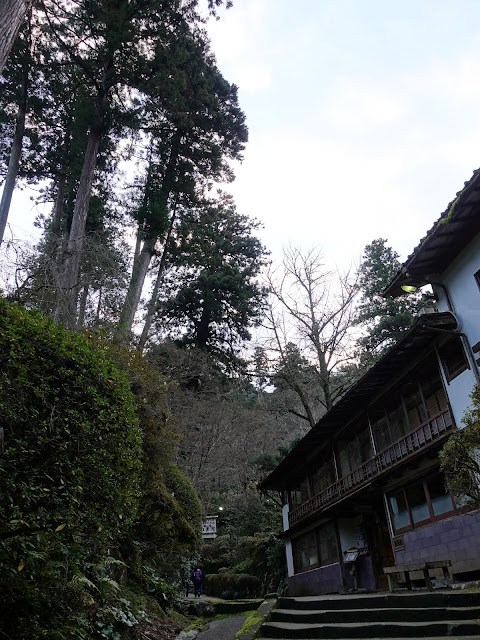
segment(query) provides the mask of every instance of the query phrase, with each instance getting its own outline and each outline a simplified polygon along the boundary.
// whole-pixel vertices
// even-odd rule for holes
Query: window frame
[[[409,483],[395,490],[386,493],[387,503],[393,535],[398,535],[421,528],[428,525],[453,516],[458,514],[465,509],[456,505],[454,498],[449,492],[445,492],[450,498],[453,509],[435,516],[429,489],[428,483],[436,479],[440,478],[444,481],[444,475],[439,473],[435,473]],[[411,508],[408,497],[408,490],[418,486],[422,487],[429,515],[429,517],[414,523]],[[392,507],[391,497],[402,493],[409,519],[409,524],[405,526],[396,528],[395,523],[395,518]]]
[[[448,384],[462,373],[468,369],[470,369],[470,365],[465,350],[463,342],[460,336],[455,336],[455,338],[451,338],[442,344],[437,346],[437,351],[446,380]],[[454,369],[450,369],[445,351],[447,347],[453,347],[455,342],[460,346],[460,349],[463,356],[463,363],[457,366]]]
[[[334,454],[336,458],[340,478],[346,477],[371,459],[375,455],[372,440],[368,414],[364,414],[354,422],[354,427],[349,429],[348,434],[337,439],[334,444]],[[349,468],[346,472],[342,467],[342,455],[345,456]],[[368,442],[369,451],[369,455],[364,457],[364,444]],[[356,457],[359,464],[352,464],[352,452]]]
[[[310,499],[310,484],[308,476],[296,483],[292,489],[288,489],[288,504],[291,509],[295,509],[299,507],[303,504]],[[299,496],[299,502],[294,496],[295,494]],[[306,499],[302,499],[306,496]]]
[[[477,285],[480,291],[480,269],[474,273],[474,278]]]
[[[412,369],[407,375],[399,380],[399,390],[390,395],[386,393],[367,409],[370,420],[375,446],[377,453],[386,449],[399,440],[394,437],[395,433],[392,421],[392,417],[395,412],[403,415],[405,432],[400,439],[404,437],[421,425],[413,426],[409,419],[409,413],[407,409],[405,390],[408,384],[414,385],[418,390],[418,394],[422,403],[415,405],[422,408],[423,412],[427,417],[423,424],[442,411],[443,402],[448,406],[448,396],[442,378],[442,373],[437,353],[432,349],[429,353],[426,360]],[[434,395],[427,396],[426,391],[433,391],[428,386],[431,382],[431,376],[427,375],[428,371],[435,369],[436,381],[439,387],[434,389]],[[429,402],[434,397],[439,409],[432,413]],[[444,397],[437,397],[440,391]],[[395,398],[395,403],[391,400]],[[388,443],[384,444],[388,439]]]
[[[333,457],[333,451],[331,456],[320,461],[317,467],[309,472],[308,476],[309,486],[309,493],[310,499],[319,494],[336,481],[335,472],[335,467]],[[319,478],[327,478],[327,483],[316,480],[317,473]],[[319,485],[323,485],[318,492],[315,489],[315,484]]]
[[[333,564],[340,561],[338,535],[336,524],[334,520],[330,520],[292,539],[292,550],[294,569],[295,574],[301,573]],[[301,544],[302,540],[306,540],[312,533],[314,537],[317,562],[309,564],[305,566],[299,567],[297,559],[302,550],[297,545]],[[333,530],[333,535],[335,542],[335,556],[330,555],[322,559],[321,552],[320,536],[322,532],[327,530],[330,526]],[[309,544],[308,549],[308,557],[311,558],[311,547]],[[328,535],[326,532],[326,538],[328,541]]]

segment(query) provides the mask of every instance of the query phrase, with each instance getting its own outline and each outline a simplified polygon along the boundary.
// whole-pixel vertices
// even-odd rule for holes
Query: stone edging
[[[276,608],[278,603],[277,598],[264,600],[254,615],[255,621],[252,628],[252,619],[247,619],[248,631],[242,632],[243,627],[235,636],[240,640],[254,640],[260,637],[260,632],[262,624],[270,620],[272,610]]]
[[[238,640],[253,640],[259,637],[260,628],[262,624],[270,619],[270,615],[272,610],[277,607],[277,597],[270,599],[265,599],[257,609],[254,615],[255,620],[252,627],[252,618],[247,619],[247,630],[242,632],[243,626],[237,634]],[[214,616],[221,613],[234,613],[248,610],[254,604],[261,601],[252,601],[250,602],[221,602],[217,603],[207,602],[201,602],[195,603],[195,608],[198,615],[207,615]],[[189,631],[182,631],[176,638],[176,640],[195,640],[200,633],[200,629],[193,629]]]

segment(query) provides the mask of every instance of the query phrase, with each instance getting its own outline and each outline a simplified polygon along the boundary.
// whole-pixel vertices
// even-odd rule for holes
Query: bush
[[[209,596],[220,597],[227,599],[246,598],[257,597],[261,595],[261,582],[259,578],[255,576],[246,574],[236,574],[223,572],[216,574],[210,574],[206,576],[205,588]]]
[[[88,627],[88,617],[95,595],[95,588],[89,576],[102,559],[112,553],[135,521],[139,505],[142,437],[127,376],[108,358],[105,350],[94,348],[86,338],[67,331],[35,312],[29,312],[0,298],[0,423],[4,446],[0,451],[0,541],[0,629],[12,638],[30,639],[57,636],[61,629],[74,625],[78,638]]]
[[[125,540],[122,549],[123,556],[130,568],[130,576],[141,586],[146,584],[149,592],[151,587],[150,574],[180,586],[188,572],[201,541],[201,506],[197,495],[190,481],[173,462],[178,437],[174,432],[175,420],[168,408],[167,394],[172,386],[154,364],[126,344],[117,340],[113,341],[103,333],[91,333],[89,339],[106,351],[109,355],[128,376],[135,398],[135,406],[143,435],[141,487],[141,493],[137,521],[132,531],[131,537]],[[159,600],[161,606],[166,605],[163,596]]]

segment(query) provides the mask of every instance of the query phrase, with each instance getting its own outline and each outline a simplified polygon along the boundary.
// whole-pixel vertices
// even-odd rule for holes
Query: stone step
[[[448,640],[479,640],[479,636],[475,635],[461,636],[455,635],[450,637],[449,635]],[[265,636],[261,636],[263,640],[291,640],[285,637],[283,638],[269,638]],[[445,640],[445,636],[433,636],[428,638],[428,640]],[[378,637],[372,638],[372,640],[390,640],[390,638],[380,636]],[[395,640],[412,640],[411,637],[396,637]],[[351,640],[351,638],[337,638],[334,640]]]
[[[283,609],[308,610],[337,610],[374,608],[378,609],[385,608],[395,608],[412,609],[416,608],[459,607],[480,606],[480,594],[475,592],[457,591],[439,591],[437,592],[410,592],[391,594],[387,593],[379,594],[357,594],[322,596],[296,597],[281,597],[278,601],[278,608]]]
[[[294,639],[298,640],[317,639],[344,639],[361,638],[365,639],[396,638],[421,638],[448,637],[457,636],[463,638],[470,636],[480,639],[480,622],[469,621],[461,622],[454,620],[446,620],[439,622],[414,622],[392,623],[385,622],[369,623],[329,624],[296,624],[285,622],[267,622],[262,625],[262,638],[287,640]]]
[[[453,620],[469,620],[480,619],[480,607],[454,607],[422,608],[417,607],[412,609],[390,608],[347,609],[341,610],[307,610],[275,609],[271,615],[271,622],[286,622],[304,624],[354,623],[375,622],[426,622],[441,621],[446,619]]]

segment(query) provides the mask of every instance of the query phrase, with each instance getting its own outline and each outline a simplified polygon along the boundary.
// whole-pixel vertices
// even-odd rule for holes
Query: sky
[[[234,195],[239,212],[259,219],[265,227],[259,234],[275,260],[289,243],[304,250],[320,248],[327,262],[342,269],[359,263],[365,245],[380,236],[405,259],[480,164],[480,0],[236,0],[232,9],[220,11],[220,19],[208,26],[219,68],[228,80],[238,85],[240,103],[247,116],[249,139],[242,164],[236,167],[236,181],[227,187]],[[31,233],[35,213],[26,194],[16,195],[9,219],[16,235]]]
[[[248,116],[249,138],[242,165],[236,168],[237,179],[230,187],[240,212],[257,218],[263,223],[262,240],[277,258],[288,243],[305,250],[320,247],[327,261],[343,269],[359,263],[364,247],[375,238],[384,238],[404,261],[480,164],[480,2],[476,0],[283,0],[234,0],[234,7],[221,13],[221,19],[208,27],[218,65],[225,77],[239,86],[240,104]]]

